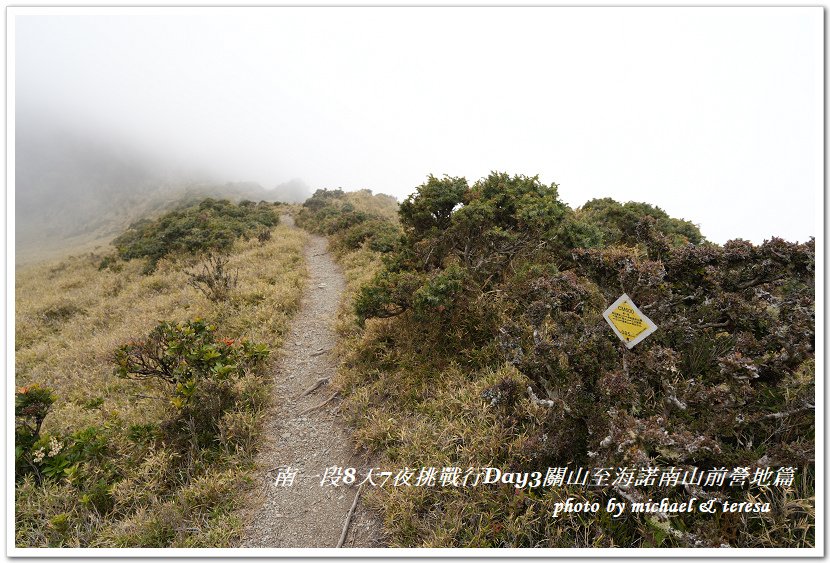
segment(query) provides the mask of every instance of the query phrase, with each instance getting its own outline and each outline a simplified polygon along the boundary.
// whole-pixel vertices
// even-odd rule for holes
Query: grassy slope
[[[276,190],[267,190],[259,186],[241,183],[220,185],[204,184],[182,185],[159,185],[129,193],[111,195],[114,199],[108,202],[94,201],[74,201],[72,211],[84,211],[88,216],[81,217],[67,211],[65,207],[52,208],[42,203],[43,208],[36,213],[31,211],[17,217],[15,248],[15,264],[20,265],[30,265],[45,261],[55,261],[69,254],[104,251],[114,237],[118,236],[132,223],[143,218],[153,218],[184,204],[198,202],[206,197],[225,198],[235,202],[246,199],[253,201],[279,201],[286,193]]]
[[[220,337],[241,338],[268,344],[274,351],[280,346],[291,316],[297,308],[305,274],[302,251],[306,236],[301,231],[280,225],[273,232],[273,238],[262,246],[256,239],[237,242],[229,266],[239,269],[239,285],[229,303],[213,303],[187,284],[186,262],[162,261],[156,272],[149,276],[141,275],[142,260],[125,263],[122,271],[98,270],[99,257],[88,255],[20,268],[16,273],[16,382],[18,386],[37,382],[54,388],[59,398],[43,427],[46,433],[67,434],[88,426],[116,425],[122,427],[159,421],[169,407],[166,402],[146,397],[160,394],[152,385],[115,378],[109,356],[117,346],[131,339],[143,337],[161,320],[181,321],[201,317],[217,322]],[[202,473],[165,498],[157,498],[153,489],[169,464],[164,452],[149,451],[141,466],[123,468],[129,477],[111,490],[117,508],[110,514],[101,514],[83,504],[67,484],[50,484],[40,487],[27,480],[17,489],[17,546],[66,546],[165,545],[222,546],[239,530],[239,523],[230,517],[236,493],[251,465],[253,447],[245,447],[230,451],[214,468],[201,468]],[[253,395],[267,396],[264,377],[250,381]],[[242,421],[256,428],[257,420]]]

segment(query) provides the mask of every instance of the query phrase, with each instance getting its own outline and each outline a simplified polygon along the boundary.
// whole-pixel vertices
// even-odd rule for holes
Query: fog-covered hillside
[[[160,162],[128,146],[97,139],[93,136],[24,112],[18,112],[16,119],[15,185],[15,211],[16,259],[18,263],[53,255],[64,249],[105,244],[135,219],[162,211],[185,200],[207,196],[254,200],[300,202],[312,191],[301,179],[294,179],[269,190],[255,182],[221,182],[192,171],[183,171],[174,164]]]

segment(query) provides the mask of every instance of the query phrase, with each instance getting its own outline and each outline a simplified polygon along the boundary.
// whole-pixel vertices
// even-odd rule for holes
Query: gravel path
[[[333,354],[336,338],[333,326],[345,283],[341,271],[327,252],[327,242],[323,237],[311,236],[305,251],[309,277],[300,309],[292,322],[275,375],[272,410],[264,426],[263,443],[257,458],[258,485],[245,504],[249,507],[242,515],[247,524],[239,547],[336,547],[358,486],[319,486],[325,468],[332,466],[355,467],[362,474],[367,463],[355,454],[347,431],[337,413],[338,397],[321,408],[302,414],[304,410],[319,404],[332,396],[333,392],[327,383],[303,397],[304,393],[321,378],[335,376],[338,364]],[[343,547],[383,547],[382,536],[377,518],[359,502]],[[298,471],[291,486],[278,485],[274,482],[294,470]],[[293,220],[286,216],[282,220],[292,226]]]

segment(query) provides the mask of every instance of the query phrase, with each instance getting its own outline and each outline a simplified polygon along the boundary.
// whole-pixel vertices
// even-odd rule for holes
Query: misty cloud
[[[540,175],[543,182],[558,182],[563,199],[575,207],[594,197],[651,202],[671,214],[698,222],[707,237],[718,242],[741,236],[758,242],[774,234],[801,241],[815,234],[814,205],[822,180],[822,9],[656,9],[267,8],[239,9],[154,10],[132,14],[14,16],[16,79],[18,236],[36,208],[57,201],[78,223],[112,205],[112,194],[140,194],[180,182],[249,182],[269,189],[280,186],[294,197],[317,188],[370,189],[403,198],[430,174],[465,175],[471,182],[493,170]]]

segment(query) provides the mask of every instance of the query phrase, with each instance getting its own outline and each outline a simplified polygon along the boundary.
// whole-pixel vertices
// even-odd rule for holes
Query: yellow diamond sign
[[[646,315],[642,313],[626,294],[623,294],[602,314],[620,340],[630,349],[643,340],[658,328]]]

